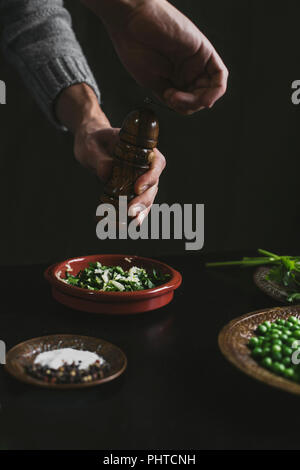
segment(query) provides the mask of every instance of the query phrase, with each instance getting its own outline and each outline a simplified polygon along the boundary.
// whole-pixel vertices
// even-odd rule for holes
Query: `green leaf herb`
[[[237,265],[247,267],[252,266],[271,265],[270,270],[265,279],[272,281],[285,288],[288,294],[287,300],[292,303],[300,300],[300,256],[281,256],[259,248],[258,251],[263,256],[257,257],[245,257],[238,261],[215,262],[211,263],[206,263],[206,267],[230,266]]]

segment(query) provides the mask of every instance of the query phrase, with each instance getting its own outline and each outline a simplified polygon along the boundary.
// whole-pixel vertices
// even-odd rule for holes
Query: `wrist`
[[[111,127],[109,121],[99,105],[98,100],[93,90],[89,86],[84,83],[80,83],[71,86],[62,91],[55,104],[55,110],[57,118],[60,122],[63,125],[74,134],[76,134],[80,128],[94,129],[94,130],[107,127]]]
[[[80,0],[84,5],[93,11],[96,15],[100,17],[106,27],[115,29],[121,26],[127,22],[130,17],[137,9],[141,7],[145,4],[155,0]]]

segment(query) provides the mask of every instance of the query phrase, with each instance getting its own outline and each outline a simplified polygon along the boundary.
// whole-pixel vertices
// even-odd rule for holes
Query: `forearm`
[[[78,83],[86,83],[94,90],[96,97],[100,99],[99,91],[95,80],[73,31],[71,25],[70,15],[64,7],[62,0],[14,0],[0,0],[0,21],[3,26],[2,46],[6,57],[18,71],[29,90],[50,120],[57,125],[54,112],[54,104],[59,94],[66,88]]]

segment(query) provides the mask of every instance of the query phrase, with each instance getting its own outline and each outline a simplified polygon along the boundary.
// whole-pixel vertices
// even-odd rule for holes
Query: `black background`
[[[55,302],[43,277],[43,270],[50,261],[84,253],[120,251],[150,255],[184,251],[182,241],[98,241],[95,234],[95,212],[102,185],[73,160],[71,135],[58,132],[47,122],[12,68],[1,59],[0,79],[6,81],[8,104],[0,107],[0,202],[1,206],[0,263],[20,266],[0,267],[1,302],[1,335],[8,348],[31,337],[54,333],[78,333],[104,338],[121,347],[128,357],[128,369],[120,379],[104,386],[77,393],[52,392],[28,387],[13,380],[0,367],[0,449],[140,449],[144,448],[265,449],[295,449],[299,447],[299,398],[255,381],[233,368],[222,356],[217,345],[217,336],[222,326],[233,318],[251,311],[277,305],[254,286],[251,270],[206,270],[202,262],[212,258],[211,251],[216,251],[215,260],[225,256],[224,250],[241,250],[238,254],[231,251],[225,257],[241,256],[246,249],[251,255],[258,246],[297,252],[299,223],[298,178],[299,158],[297,133],[300,108],[291,104],[291,82],[300,78],[299,28],[298,21],[300,6],[297,1],[212,0],[208,2],[187,0],[173,2],[199,26],[219,51],[230,71],[228,94],[211,110],[186,119],[158,108],[161,127],[160,148],[167,157],[168,166],[161,180],[158,202],[205,203],[205,248],[199,257],[189,254],[162,257],[183,274],[183,284],[172,303],[160,311],[128,318],[102,317],[71,310]],[[141,102],[147,93],[138,87],[121,65],[101,23],[76,0],[65,2],[72,15],[76,32],[102,90],[103,106],[113,125],[119,126],[126,114]]]
[[[298,126],[300,109],[291,103],[291,82],[300,78],[299,35],[298,21],[300,6],[296,0],[280,1],[213,0],[209,2],[187,0],[171,2],[192,19],[208,37],[222,56],[230,72],[229,88],[225,97],[212,109],[187,118],[157,107],[161,126],[160,148],[169,163],[162,177],[157,202],[205,203],[205,251],[263,248],[297,251],[299,223],[298,172],[299,167]],[[48,123],[13,69],[0,58],[0,78],[7,83],[7,104],[0,107],[1,150],[0,169],[1,239],[0,257],[3,264],[46,262],[85,253],[119,251],[149,255],[184,251],[184,243],[180,241],[99,241],[96,237],[94,216],[102,185],[90,174],[76,163],[73,157],[71,136],[59,132]],[[66,1],[66,6],[72,14],[75,31],[101,88],[104,109],[114,126],[120,126],[125,115],[142,102],[147,92],[139,88],[121,64],[100,21],[77,1]]]

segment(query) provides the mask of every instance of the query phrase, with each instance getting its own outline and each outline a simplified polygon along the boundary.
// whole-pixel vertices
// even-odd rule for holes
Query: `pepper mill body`
[[[112,174],[104,189],[104,193],[101,199],[101,203],[108,203],[112,204],[118,209],[120,196],[127,196],[127,202],[130,202],[136,195],[134,190],[134,186],[137,179],[150,168],[151,161],[154,157],[154,153],[153,149],[157,146],[159,130],[159,124],[155,114],[151,109],[143,108],[138,110],[131,112],[125,119],[119,134],[119,141],[115,147]]]

